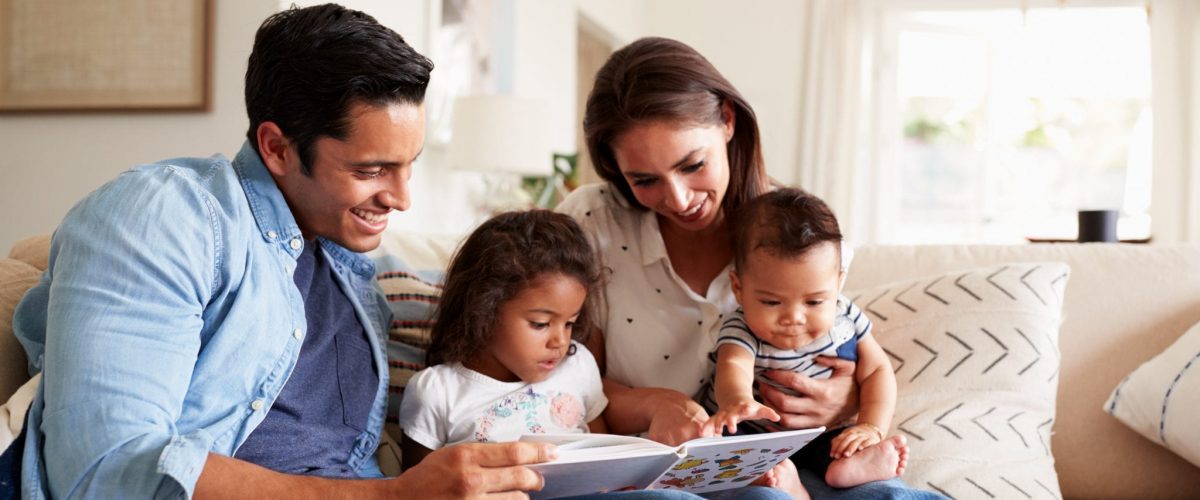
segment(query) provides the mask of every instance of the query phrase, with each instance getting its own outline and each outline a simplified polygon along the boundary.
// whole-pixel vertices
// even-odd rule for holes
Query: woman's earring
[[[577,346],[575,344],[572,344],[568,347],[567,354],[569,356],[576,354],[577,350]]]

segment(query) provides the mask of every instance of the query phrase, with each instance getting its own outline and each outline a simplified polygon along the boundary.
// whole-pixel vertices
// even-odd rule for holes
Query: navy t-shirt
[[[304,299],[308,328],[297,363],[289,379],[263,421],[235,453],[235,457],[281,472],[332,477],[354,477],[355,473],[347,464],[356,440],[365,428],[378,385],[378,376],[365,331],[355,313],[353,306],[340,287],[327,259],[316,242],[307,242],[297,262],[294,280]]]

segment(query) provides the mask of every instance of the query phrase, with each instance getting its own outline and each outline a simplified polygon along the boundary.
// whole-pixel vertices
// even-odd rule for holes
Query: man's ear
[[[290,142],[275,122],[266,121],[259,124],[256,132],[257,146],[260,157],[267,168],[273,176],[285,176],[288,172],[288,161],[291,155],[295,154]]]
[[[741,296],[742,292],[742,288],[737,274],[735,270],[730,270],[729,273],[731,288],[736,301],[740,305],[742,305],[742,300]]]

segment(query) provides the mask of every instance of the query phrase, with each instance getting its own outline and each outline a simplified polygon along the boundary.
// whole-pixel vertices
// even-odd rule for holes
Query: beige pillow
[[[1058,330],[1062,317],[1063,293],[1070,271],[1066,263],[1014,263],[994,268],[972,269],[919,279],[901,281],[846,293],[874,322],[873,334],[890,357],[897,378],[898,403],[889,434],[904,434],[910,445],[910,461],[904,479],[914,487],[936,491],[955,498],[994,498],[1061,497],[1050,446],[1059,369]]]
[[[29,264],[15,259],[0,259],[0,401],[6,401],[10,395],[26,382],[29,378],[24,350],[13,334],[12,321],[14,311],[20,300],[29,289],[38,282],[41,271]]]

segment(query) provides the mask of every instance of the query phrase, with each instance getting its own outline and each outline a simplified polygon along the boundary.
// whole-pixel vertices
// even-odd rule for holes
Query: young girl
[[[503,442],[516,440],[525,433],[605,432],[602,413],[607,404],[595,359],[578,341],[590,328],[587,298],[599,281],[594,255],[585,235],[571,217],[543,210],[503,213],[482,224],[471,234],[453,258],[446,277],[427,356],[429,367],[413,377],[407,385],[400,411],[404,468],[412,468],[434,449],[463,442]]]

